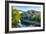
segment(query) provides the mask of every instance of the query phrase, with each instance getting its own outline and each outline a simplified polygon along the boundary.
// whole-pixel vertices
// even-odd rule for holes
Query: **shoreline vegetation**
[[[14,28],[15,26],[15,28],[19,26],[18,23],[20,23],[19,20],[20,20],[22,25],[28,26],[33,25],[35,28],[37,26],[38,27],[42,26],[40,25],[41,23],[40,19],[41,21],[41,12],[39,11],[31,10],[25,11],[27,12],[15,9],[12,8],[12,27]],[[20,26],[21,26],[21,25],[20,24]]]

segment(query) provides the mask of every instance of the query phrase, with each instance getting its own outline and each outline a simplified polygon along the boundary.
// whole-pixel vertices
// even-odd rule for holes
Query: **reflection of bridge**
[[[36,26],[40,26],[40,23],[39,22],[27,20],[23,19],[22,21],[30,24]]]

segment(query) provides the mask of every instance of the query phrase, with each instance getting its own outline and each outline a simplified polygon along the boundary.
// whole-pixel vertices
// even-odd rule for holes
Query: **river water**
[[[17,28],[20,27],[18,28],[25,27],[34,27],[34,25],[31,25],[27,26],[23,24],[22,25],[20,19],[19,22],[17,26]]]

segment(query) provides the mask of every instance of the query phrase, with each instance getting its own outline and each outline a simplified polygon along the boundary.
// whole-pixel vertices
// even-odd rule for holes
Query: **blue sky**
[[[32,10],[40,10],[41,7],[33,6],[15,6],[12,8],[17,8],[15,9],[25,11]]]

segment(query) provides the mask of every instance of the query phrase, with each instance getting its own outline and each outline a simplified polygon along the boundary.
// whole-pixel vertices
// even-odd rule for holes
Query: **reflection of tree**
[[[19,11],[15,9],[12,9],[12,23],[13,27],[17,27],[15,26],[19,23],[20,15]]]

